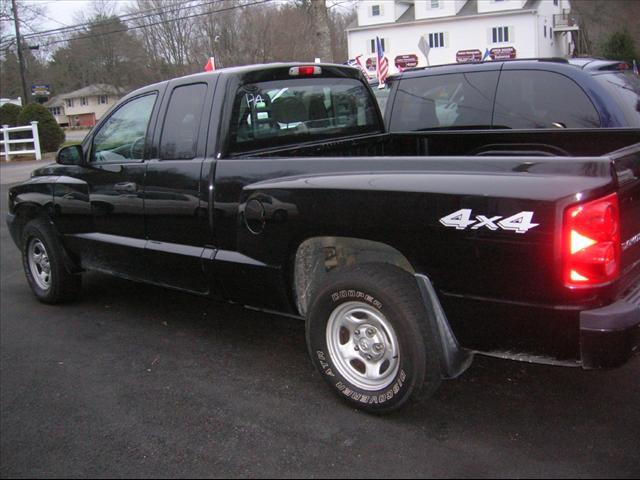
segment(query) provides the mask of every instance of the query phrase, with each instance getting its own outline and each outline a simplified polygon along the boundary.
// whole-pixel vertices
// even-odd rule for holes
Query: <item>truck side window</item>
[[[100,128],[94,137],[92,153],[92,162],[103,163],[137,162],[143,160],[146,133],[153,108],[157,95],[153,93],[129,101],[113,113]]]
[[[490,128],[494,93],[498,75],[497,71],[462,73],[425,76],[400,80],[393,108],[390,126],[391,131],[412,131],[454,127],[479,128]]]
[[[383,129],[377,113],[375,100],[362,82],[354,79],[321,77],[302,79],[272,81],[244,85],[239,88],[234,101],[231,123],[230,146],[232,153],[242,152],[256,149],[297,144],[308,141],[325,140],[358,134],[381,133]]]
[[[573,80],[555,72],[530,70],[519,70],[517,71],[503,71],[498,85],[493,126],[517,129],[553,128],[582,128],[600,127],[599,115],[590,100],[580,87]]]
[[[204,106],[207,87],[207,83],[199,83],[177,87],[173,90],[165,118],[162,133],[160,147],[160,160],[192,159],[196,157],[197,140]]]

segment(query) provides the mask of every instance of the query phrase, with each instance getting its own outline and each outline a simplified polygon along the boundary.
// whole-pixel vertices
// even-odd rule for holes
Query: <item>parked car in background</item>
[[[444,129],[485,129],[600,128],[640,127],[640,79],[633,73],[629,64],[624,62],[589,59],[540,59],[446,65],[412,69],[389,78],[385,89],[378,89],[375,82],[372,87],[384,114],[386,122],[392,132]],[[386,103],[393,104],[393,109],[385,110]]]
[[[640,125],[640,76],[633,72],[632,66],[627,62],[612,60],[588,58],[575,58],[568,60],[570,64],[577,66],[589,74],[607,90],[617,105],[621,108],[626,119],[630,125],[635,126]]]
[[[390,89],[390,83],[386,83],[383,88],[379,88],[379,82],[377,79],[369,80],[369,86],[372,88],[382,114],[385,114],[387,102],[389,97]]]

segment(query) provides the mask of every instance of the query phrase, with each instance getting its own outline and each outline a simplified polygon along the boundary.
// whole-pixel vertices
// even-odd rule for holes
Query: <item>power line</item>
[[[49,42],[43,45],[44,48],[55,44],[88,39],[113,34],[126,32],[143,28],[148,28],[154,26],[202,16],[215,14],[236,9],[246,8],[251,6],[260,5],[272,2],[274,0],[260,0],[250,3],[242,4],[211,11],[204,12],[177,18],[131,27],[95,34],[60,40]],[[208,2],[212,4],[216,2]]]
[[[50,36],[56,34],[72,33],[75,31],[81,31],[84,27],[91,26],[102,23],[106,23],[114,18],[120,19],[122,21],[134,20],[138,18],[126,18],[129,17],[137,17],[147,12],[158,11],[154,14],[159,14],[163,10],[172,11],[185,4],[193,2],[195,0],[187,0],[185,1],[171,3],[172,4],[120,15],[114,15],[102,20],[93,21],[67,26],[62,28],[58,28],[31,33],[22,37],[24,38],[42,36]],[[214,0],[217,1],[224,1],[222,0]]]
[[[40,39],[56,35],[72,34],[84,31],[86,26],[94,26],[107,25],[115,19],[126,22],[139,20],[157,15],[176,12],[183,6],[192,2],[195,0],[185,0],[187,1],[175,2],[171,4],[121,15],[115,15],[103,20],[92,21],[61,28],[51,29],[24,35],[21,35],[23,39]],[[15,39],[10,39],[1,45],[0,49],[5,50],[11,47]],[[194,6],[196,7],[208,5],[227,0],[211,0]],[[50,42],[42,46],[47,46],[51,44],[64,42],[68,40],[61,40],[59,41]],[[148,12],[155,12],[147,15],[141,15]],[[123,31],[119,29],[116,33]]]

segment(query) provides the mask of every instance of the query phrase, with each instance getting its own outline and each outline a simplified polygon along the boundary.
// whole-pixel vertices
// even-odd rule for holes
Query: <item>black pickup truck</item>
[[[374,412],[393,411],[421,389],[425,395],[434,391],[442,379],[461,375],[476,352],[527,361],[590,368],[613,367],[625,363],[638,348],[640,328],[640,129],[493,130],[387,133],[374,97],[358,70],[336,65],[275,64],[234,68],[180,78],[142,88],[121,99],[79,145],[61,149],[56,164],[37,169],[31,179],[10,189],[8,225],[21,252],[28,282],[39,301],[56,303],[73,298],[80,290],[81,271],[94,270],[305,319],[309,353],[316,367],[338,395],[357,407]]]

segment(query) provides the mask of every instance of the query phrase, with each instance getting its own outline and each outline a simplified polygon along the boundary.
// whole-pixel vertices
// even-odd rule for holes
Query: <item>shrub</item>
[[[4,125],[8,125],[10,127],[14,127],[18,125],[18,117],[22,110],[22,107],[11,103],[6,103],[0,107],[0,126]]]
[[[20,125],[28,125],[33,121],[38,121],[38,130],[40,141],[41,150],[44,152],[56,151],[65,140],[65,135],[61,127],[58,125],[50,111],[42,105],[33,103],[26,106],[22,111],[18,117],[18,121]]]

